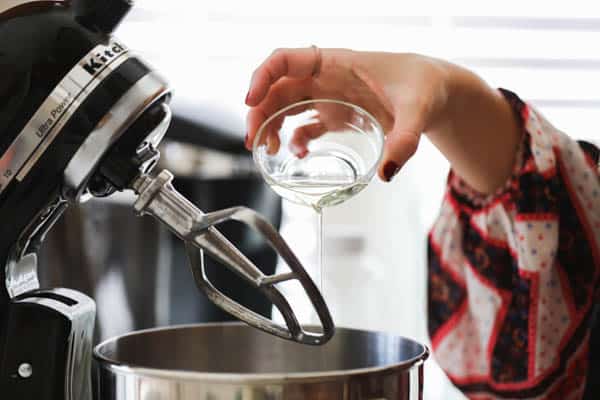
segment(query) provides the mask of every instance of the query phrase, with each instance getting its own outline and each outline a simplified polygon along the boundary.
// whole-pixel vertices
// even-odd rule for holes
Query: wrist
[[[426,132],[429,139],[447,158],[455,172],[475,189],[483,193],[492,193],[505,182],[512,172],[520,138],[520,130],[512,108],[499,91],[491,87],[474,73],[459,66],[448,64],[447,79],[444,84],[448,100],[441,109],[434,122]]]
[[[453,103],[464,90],[460,87],[463,83],[455,65],[439,59],[430,59],[431,71],[430,75],[431,89],[432,94],[430,96],[431,99],[424,129],[424,134],[432,134],[446,130],[451,123],[453,118]]]
[[[482,111],[481,117],[488,117],[490,122],[494,120],[498,102],[503,101],[502,96],[498,91],[492,88],[476,74],[465,68],[444,61],[440,61],[439,71],[437,84],[439,93],[438,100],[425,131],[427,136],[440,138],[455,134],[468,134],[471,130],[465,131],[459,128],[470,127],[468,121],[474,117],[473,112]]]

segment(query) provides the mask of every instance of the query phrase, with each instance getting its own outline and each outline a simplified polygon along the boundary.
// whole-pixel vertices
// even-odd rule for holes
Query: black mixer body
[[[332,317],[318,288],[280,233],[260,213],[245,207],[236,207],[205,213],[179,193],[171,184],[173,176],[168,170],[150,174],[159,157],[157,147],[170,123],[170,88],[166,81],[111,34],[132,6],[132,0],[0,0],[0,397],[10,399],[63,400],[88,400],[92,397],[91,368],[95,304],[89,297],[70,289],[52,288],[41,289],[37,277],[37,252],[46,234],[68,205],[130,189],[136,197],[131,209],[138,214],[152,216],[183,241],[195,284],[219,308],[254,327],[279,337],[308,345],[323,345],[333,337],[335,329]],[[286,324],[280,324],[242,305],[216,288],[206,275],[203,253],[233,272],[278,309]],[[281,273],[267,275],[215,227],[227,221],[235,221],[253,230],[271,247],[290,269]],[[294,280],[299,283],[320,321],[320,326],[304,328],[277,284]],[[103,398],[99,388],[95,393],[97,399]]]
[[[125,188],[139,172],[151,168],[158,155],[156,147],[168,125],[170,114],[167,104],[171,93],[166,82],[110,34],[132,6],[129,0],[75,1],[5,1],[0,3],[0,395],[2,399],[85,400],[91,398],[90,376],[92,333],[95,311],[94,302],[83,294],[67,289],[39,289],[36,270],[36,252],[46,233],[68,205],[82,201],[91,196],[104,196]]]

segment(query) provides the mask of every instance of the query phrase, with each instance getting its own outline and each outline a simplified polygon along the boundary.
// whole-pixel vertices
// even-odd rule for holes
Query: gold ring
[[[312,73],[312,77],[317,78],[319,75],[321,70],[322,58],[321,50],[315,45],[310,45],[313,50],[315,54],[315,60],[313,69]]]

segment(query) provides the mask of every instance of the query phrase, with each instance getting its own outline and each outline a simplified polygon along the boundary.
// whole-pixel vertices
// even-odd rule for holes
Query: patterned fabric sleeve
[[[501,90],[522,122],[523,137],[512,177],[496,194],[485,196],[476,192],[451,171],[440,216],[430,232],[428,244],[429,264],[428,292],[429,330],[435,357],[452,381],[471,399],[582,399],[587,376],[592,312],[599,292],[600,260],[600,182],[597,165],[598,149],[590,145],[582,146],[552,126],[532,107],[524,103],[513,93]]]

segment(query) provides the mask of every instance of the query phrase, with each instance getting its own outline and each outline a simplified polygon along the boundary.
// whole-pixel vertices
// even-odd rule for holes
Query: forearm
[[[426,135],[450,162],[454,171],[475,189],[483,193],[492,193],[504,183],[511,174],[521,137],[521,129],[510,105],[498,90],[493,89],[472,72],[454,65],[447,64],[448,71],[446,76],[447,98],[446,104],[426,129]]]

